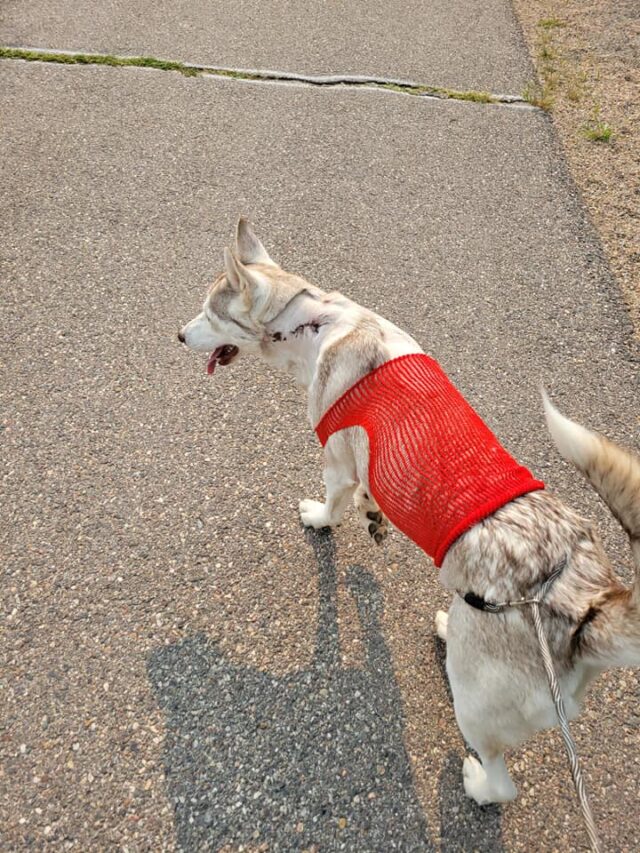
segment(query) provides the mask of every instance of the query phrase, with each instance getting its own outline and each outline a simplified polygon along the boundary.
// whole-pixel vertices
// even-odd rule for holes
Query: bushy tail
[[[603,437],[587,429],[562,415],[553,405],[543,390],[543,398],[547,424],[552,437],[561,455],[582,471],[629,536],[636,566],[636,592],[640,595],[640,458]]]

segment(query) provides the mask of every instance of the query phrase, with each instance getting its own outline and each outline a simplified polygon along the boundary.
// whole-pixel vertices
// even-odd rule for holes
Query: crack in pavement
[[[308,75],[282,71],[225,68],[170,60],[164,60],[149,56],[133,56],[31,48],[0,46],[0,59],[47,62],[70,65],[100,65],[112,67],[139,67],[176,72],[188,77],[205,76],[274,84],[295,84],[320,87],[339,87],[377,89],[407,95],[440,100],[454,100],[524,109],[538,110],[536,106],[528,102],[524,96],[493,93],[475,90],[457,90],[390,78],[352,75]]]

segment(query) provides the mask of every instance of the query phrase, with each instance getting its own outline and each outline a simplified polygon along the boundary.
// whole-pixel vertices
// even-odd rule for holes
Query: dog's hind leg
[[[377,504],[362,484],[360,484],[357,489],[354,496],[354,502],[358,515],[360,523],[377,545],[381,545],[388,534],[389,529],[387,520],[380,510]]]
[[[480,805],[497,802],[507,802],[516,798],[517,791],[505,764],[503,754],[506,747],[518,743],[526,737],[527,731],[516,702],[510,696],[511,669],[505,662],[490,654],[491,648],[483,631],[493,630],[490,622],[487,627],[474,609],[455,596],[448,613],[441,611],[436,615],[436,628],[439,636],[447,641],[447,672],[453,697],[456,720],[464,739],[479,757],[480,761],[470,755],[465,758],[463,766],[463,781],[466,794]],[[496,620],[497,616],[492,615],[485,618]]]
[[[496,736],[496,732],[490,733],[487,729],[487,723],[490,727],[492,721],[477,718],[478,707],[468,708],[468,713],[460,713],[460,702],[456,702],[454,690],[454,703],[458,725],[466,741],[478,754],[480,761],[468,754],[463,764],[463,781],[466,794],[480,805],[491,803],[508,802],[516,798],[517,790],[510,776],[504,760],[503,752],[504,746]],[[463,702],[473,701],[471,696],[464,696]]]
[[[491,803],[509,802],[515,799],[517,795],[517,790],[510,776],[504,760],[503,754],[485,754],[479,752],[481,762],[469,754],[465,759],[463,765],[463,781],[466,794],[480,805]]]

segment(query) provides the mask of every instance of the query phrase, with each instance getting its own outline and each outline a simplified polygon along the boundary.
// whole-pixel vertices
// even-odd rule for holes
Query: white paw
[[[499,768],[494,766],[489,776],[481,764],[474,756],[466,756],[463,765],[463,780],[466,794],[480,805],[484,805],[492,803],[505,803],[514,800],[517,795],[517,790],[506,769],[501,759]]]
[[[448,613],[441,610],[436,613],[435,620],[435,624],[436,630],[438,637],[444,641],[446,641],[447,637]]]
[[[299,507],[300,517],[305,526],[317,529],[331,525],[327,516],[325,504],[314,500],[305,499],[299,502]]]
[[[463,777],[464,787],[466,794],[480,805],[484,805],[493,801],[488,790],[487,781],[487,776],[480,762],[475,757],[468,755],[463,762]]]

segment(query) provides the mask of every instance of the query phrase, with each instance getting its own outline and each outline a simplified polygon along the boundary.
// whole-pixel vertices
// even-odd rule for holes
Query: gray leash
[[[461,594],[465,601],[475,608],[497,613],[509,607],[531,605],[534,624],[549,685],[569,761],[571,772],[588,834],[591,850],[595,853],[603,853],[599,839],[584,782],[575,744],[571,734],[563,700],[541,618],[540,607],[547,593],[566,565],[566,558],[563,558],[541,587],[537,596],[527,599],[521,599],[500,603],[488,602],[472,593]]]
[[[589,801],[574,741],[571,734],[567,717],[555,670],[542,623],[540,612],[540,602],[546,591],[545,587],[549,581],[543,586],[540,596],[531,602],[533,617],[541,653],[550,689],[558,717],[560,728],[568,758],[572,775],[593,853],[601,853],[601,847]]]

